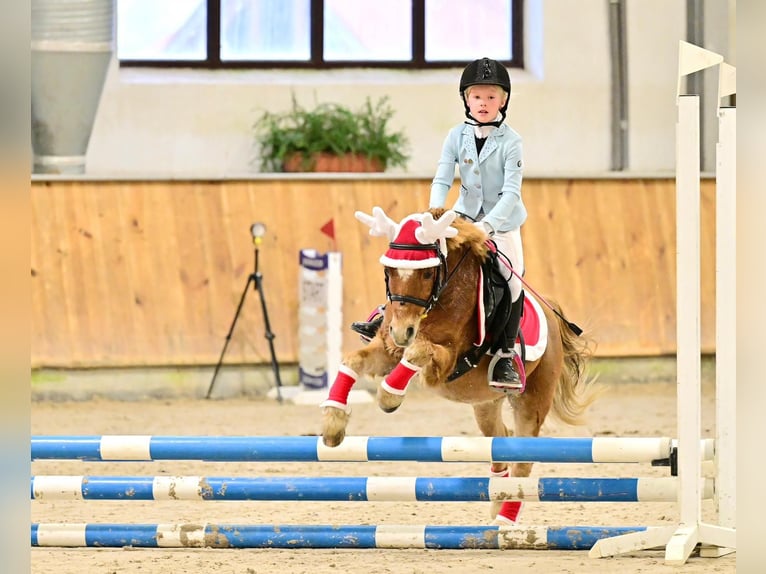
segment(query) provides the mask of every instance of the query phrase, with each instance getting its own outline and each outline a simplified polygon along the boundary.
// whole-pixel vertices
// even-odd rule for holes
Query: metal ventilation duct
[[[35,173],[84,173],[87,149],[113,48],[114,0],[32,0],[31,15],[32,142]]]

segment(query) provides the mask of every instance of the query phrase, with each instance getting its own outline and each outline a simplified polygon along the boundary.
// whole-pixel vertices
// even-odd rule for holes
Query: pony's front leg
[[[378,387],[377,396],[378,405],[385,412],[392,412],[399,408],[404,399],[408,385],[417,374],[425,385],[431,385],[436,383],[446,376],[446,368],[451,359],[449,351],[443,346],[426,341],[421,341],[417,341],[409,346],[405,351],[402,359]]]
[[[351,411],[348,401],[348,396],[353,386],[360,375],[382,376],[391,370],[393,361],[387,354],[383,345],[382,340],[378,338],[374,340],[365,348],[349,354],[344,357],[326,400],[320,404],[323,413],[322,434],[324,444],[330,447],[338,446],[344,439]]]

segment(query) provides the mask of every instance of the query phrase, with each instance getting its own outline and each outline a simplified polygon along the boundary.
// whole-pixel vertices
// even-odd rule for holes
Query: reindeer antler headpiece
[[[417,269],[439,266],[442,262],[440,256],[447,257],[446,238],[457,236],[458,230],[450,225],[456,217],[456,213],[451,210],[445,211],[437,221],[429,212],[407,216],[398,225],[386,215],[382,208],[375,206],[372,216],[359,211],[355,212],[355,217],[370,227],[370,235],[389,237],[389,250],[379,259],[383,265],[396,268]]]

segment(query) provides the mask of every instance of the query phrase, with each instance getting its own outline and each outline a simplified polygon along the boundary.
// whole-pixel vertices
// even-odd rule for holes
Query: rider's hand
[[[474,222],[474,225],[486,233],[488,237],[492,237],[495,233],[495,231],[489,223],[482,220]]]

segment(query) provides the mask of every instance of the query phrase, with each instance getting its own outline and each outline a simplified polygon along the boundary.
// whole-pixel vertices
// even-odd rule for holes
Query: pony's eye
[[[423,274],[423,278],[425,279],[429,279],[433,278],[433,274],[434,275],[432,270],[425,270]]]

